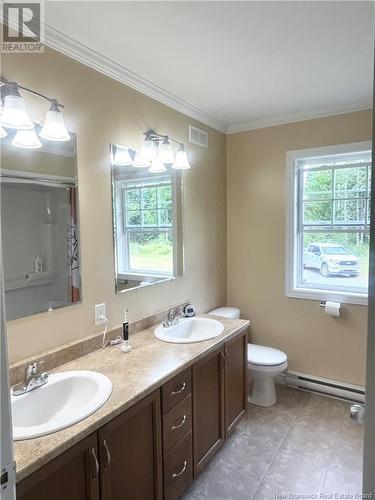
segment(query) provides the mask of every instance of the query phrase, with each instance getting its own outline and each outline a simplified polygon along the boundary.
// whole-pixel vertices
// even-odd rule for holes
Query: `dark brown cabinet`
[[[247,335],[245,334],[238,338],[238,337],[226,343],[224,348],[225,362],[225,420],[226,438],[232,432],[240,419],[246,411],[247,401]]]
[[[220,348],[193,365],[193,422],[194,444],[194,475],[200,472],[222,445],[224,441],[231,433],[246,410],[247,404],[247,332],[245,331],[240,335],[227,342]]]
[[[161,432],[160,413],[160,391],[156,391],[103,426],[98,432],[100,456],[100,480],[101,500],[150,500],[162,498]]]
[[[56,458],[51,461],[36,472],[17,484],[17,500],[99,500],[99,469],[97,439],[97,434],[93,433]]]
[[[192,431],[190,430],[164,457],[164,500],[177,500],[190,484],[193,478],[192,440]]]
[[[202,469],[222,445],[225,439],[224,416],[224,348],[222,347],[208,355],[193,365],[193,411],[194,475],[200,472]]]
[[[17,484],[17,500],[163,500],[177,500],[187,488],[196,474],[200,472],[222,445],[246,410],[247,394],[247,337],[244,331],[178,374],[157,390],[116,417],[99,429]]]

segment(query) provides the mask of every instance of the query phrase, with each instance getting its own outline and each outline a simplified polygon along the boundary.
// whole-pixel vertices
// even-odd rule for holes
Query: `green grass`
[[[135,269],[144,269],[171,273],[173,270],[173,252],[172,245],[167,242],[154,241],[143,244],[132,243],[130,247],[131,263],[131,267]]]

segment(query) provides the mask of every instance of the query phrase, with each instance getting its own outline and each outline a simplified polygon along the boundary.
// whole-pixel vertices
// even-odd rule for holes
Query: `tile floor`
[[[363,427],[356,424],[350,419],[349,410],[350,404],[337,400],[292,389],[278,385],[278,402],[273,408],[260,408],[249,405],[248,412],[226,444],[196,479],[183,497],[183,500],[258,500],[316,498],[359,498],[362,480],[362,453]]]

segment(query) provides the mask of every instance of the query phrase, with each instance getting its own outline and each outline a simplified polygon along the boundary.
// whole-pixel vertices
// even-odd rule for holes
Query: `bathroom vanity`
[[[113,383],[113,393],[105,405],[85,420],[60,432],[32,440],[15,442],[15,451],[18,477],[17,494],[18,500],[70,500],[163,499],[177,499],[221,447],[247,409],[247,321],[222,319],[224,330],[221,335],[209,341],[182,345],[161,342],[153,336],[154,327],[132,336],[133,352],[125,354],[114,348],[97,351],[66,364],[59,370],[94,369],[107,375]]]

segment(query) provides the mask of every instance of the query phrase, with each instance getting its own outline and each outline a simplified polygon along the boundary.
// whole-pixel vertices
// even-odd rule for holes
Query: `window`
[[[144,179],[128,180],[120,182],[118,187],[121,191],[119,198],[121,202],[121,228],[118,228],[124,240],[122,262],[122,273],[128,273],[169,276],[173,275],[173,186],[171,175],[153,176]]]
[[[288,166],[286,281],[286,296],[326,300],[330,299],[345,302],[363,304],[367,303],[369,246],[371,159],[370,142],[291,152],[287,154]]]

